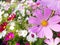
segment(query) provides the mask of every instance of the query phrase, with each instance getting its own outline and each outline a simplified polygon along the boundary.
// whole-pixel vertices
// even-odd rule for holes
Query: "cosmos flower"
[[[14,38],[14,33],[13,32],[9,32],[5,37],[4,41],[5,40],[6,41],[10,40]]]
[[[6,29],[7,23],[8,22],[3,22],[0,26],[0,32],[1,32]]]
[[[39,38],[44,38],[44,36],[47,38],[52,38],[53,36],[52,30],[56,32],[59,32],[60,30],[60,25],[58,24],[60,21],[60,16],[56,15],[50,18],[49,18],[51,14],[51,10],[47,8],[44,8],[44,13],[42,15],[42,11],[37,9],[34,13],[34,16],[31,16],[28,21],[30,23],[28,24],[33,24],[34,26],[33,27],[28,29],[30,33],[31,32],[32,32],[36,33]]]
[[[11,13],[13,14],[9,15],[7,20],[10,21],[12,21],[16,16],[16,14],[15,13]]]
[[[53,38],[51,39],[45,39],[45,41],[43,41],[49,45],[58,45],[58,44],[60,41],[60,40],[57,36],[54,40]]]
[[[27,40],[30,42],[35,42],[37,39],[37,35],[34,33],[32,32],[31,31],[27,37]]]

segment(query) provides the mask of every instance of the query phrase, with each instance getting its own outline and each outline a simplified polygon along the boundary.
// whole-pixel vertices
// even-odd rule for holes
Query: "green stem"
[[[11,45],[11,42],[9,42],[9,45]]]

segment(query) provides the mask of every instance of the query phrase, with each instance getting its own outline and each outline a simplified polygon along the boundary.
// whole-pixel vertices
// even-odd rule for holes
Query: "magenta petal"
[[[28,21],[30,25],[31,24],[39,25],[39,23],[40,23],[38,19],[34,17],[30,17]]]
[[[6,35],[5,40],[6,41],[10,40],[14,38],[14,33],[12,32],[10,32]]]
[[[48,39],[52,38],[53,36],[52,30],[48,27],[45,27],[43,28],[45,37]]]
[[[60,42],[60,38],[56,37],[55,40],[55,45],[56,45]]]
[[[16,45],[20,45],[21,44],[17,42]]]
[[[47,19],[48,19],[51,14],[52,11],[50,9],[46,8],[44,8],[44,18]]]
[[[60,32],[60,25],[58,24],[54,24],[56,25],[51,25],[50,27],[53,31]]]
[[[60,16],[56,15],[54,16],[48,20],[49,24],[52,25],[57,23],[60,22]]]

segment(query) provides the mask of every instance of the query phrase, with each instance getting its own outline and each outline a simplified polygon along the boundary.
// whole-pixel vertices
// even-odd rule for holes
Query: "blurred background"
[[[0,0],[0,1],[4,1],[9,2],[12,0]],[[20,1],[22,0],[17,0]],[[38,0],[33,0],[36,1]]]

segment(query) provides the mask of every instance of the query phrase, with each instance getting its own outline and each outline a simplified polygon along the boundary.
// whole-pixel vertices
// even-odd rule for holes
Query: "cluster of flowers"
[[[15,0],[11,0],[11,2],[10,3],[6,2],[4,2],[0,1],[0,43],[1,41],[0,45],[46,45],[44,44],[49,45],[59,45],[60,43],[60,12],[59,14],[60,10],[60,4],[59,6],[60,2],[59,0],[37,0],[36,2],[32,0],[25,0],[19,1]]]

